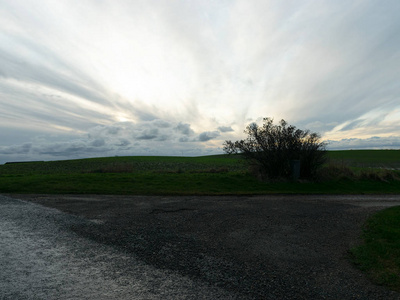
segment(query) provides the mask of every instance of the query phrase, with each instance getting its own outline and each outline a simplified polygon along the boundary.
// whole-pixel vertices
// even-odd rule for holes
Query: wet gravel
[[[160,270],[143,262],[133,255],[117,249],[80,236],[69,229],[73,227],[89,228],[92,222],[62,213],[57,210],[0,196],[0,299],[100,299],[235,299],[234,295],[219,288],[207,285],[197,279],[197,281],[168,270]]]
[[[244,299],[400,299],[400,294],[373,284],[349,262],[348,249],[358,244],[362,225],[368,216],[386,206],[400,204],[400,196],[308,196],[204,197],[84,196],[14,195],[14,197],[47,206],[45,207],[1,197],[0,228],[2,256],[0,267],[6,266],[6,271],[0,274],[0,291],[8,291],[5,299],[26,299],[19,295],[37,295],[38,299],[75,299],[71,295],[84,295],[85,299]]]

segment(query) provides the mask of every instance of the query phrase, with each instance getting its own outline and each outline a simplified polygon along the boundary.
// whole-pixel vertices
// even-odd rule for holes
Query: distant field
[[[345,150],[343,151],[330,151],[328,152],[330,160],[333,163],[342,164],[346,166],[353,167],[360,167],[365,168],[369,167],[376,168],[395,168],[400,169],[400,150]]]
[[[0,174],[24,174],[28,173],[43,174],[61,174],[84,173],[139,173],[154,172],[171,173],[194,172],[204,172],[215,170],[238,171],[245,170],[245,165],[237,162],[241,161],[238,156],[218,155],[213,156],[191,157],[146,156],[110,157],[58,161],[19,163],[7,164],[0,166]]]
[[[400,181],[392,180],[381,181],[367,180],[351,180],[341,179],[322,182],[278,182],[268,183],[259,181],[248,172],[248,167],[239,156],[216,155],[199,157],[115,157],[43,162],[35,162],[0,165],[0,193],[45,193],[113,194],[151,194],[158,195],[162,194],[177,195],[200,194],[256,194],[279,193],[400,193]],[[335,164],[358,168],[400,168],[400,150],[352,150],[350,151],[329,151],[329,164]]]

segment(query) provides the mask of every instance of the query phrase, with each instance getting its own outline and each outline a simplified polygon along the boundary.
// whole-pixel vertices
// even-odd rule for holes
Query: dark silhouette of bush
[[[318,133],[313,133],[308,130],[302,130],[298,129],[294,126],[288,124],[285,120],[281,120],[278,125],[274,125],[272,118],[264,118],[262,126],[252,123],[246,127],[244,132],[249,135],[246,139],[233,142],[231,141],[225,141],[223,150],[229,154],[240,153],[254,165],[255,164],[262,173],[262,175],[270,179],[285,178],[290,178],[293,176],[291,162],[298,160],[300,163],[300,177],[306,179],[314,178],[318,169],[326,160],[326,143],[320,141],[320,137]]]

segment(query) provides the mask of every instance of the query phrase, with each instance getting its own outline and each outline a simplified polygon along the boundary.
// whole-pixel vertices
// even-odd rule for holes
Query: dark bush
[[[233,142],[231,141],[225,141],[224,146],[224,151],[229,154],[240,153],[246,158],[250,160],[252,165],[257,164],[262,173],[261,176],[271,179],[292,177],[291,161],[300,160],[300,178],[309,179],[315,177],[317,169],[326,161],[326,144],[320,141],[320,136],[316,133],[312,133],[308,130],[300,130],[283,120],[277,125],[273,125],[273,119],[269,118],[264,118],[263,126],[259,126],[255,123],[248,125],[245,131],[248,135],[247,139]]]

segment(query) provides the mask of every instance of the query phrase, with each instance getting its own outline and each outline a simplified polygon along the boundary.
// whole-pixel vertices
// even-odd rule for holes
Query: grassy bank
[[[373,282],[390,287],[392,289],[400,292],[400,207],[392,207],[379,212],[368,220],[364,226],[363,239],[363,244],[351,250],[352,259],[357,266],[362,270],[366,272]]]
[[[0,165],[0,193],[35,193],[124,194],[167,194],[174,195],[197,194],[255,194],[280,193],[400,193],[400,180],[395,180],[399,171],[389,171],[395,174],[390,176],[381,169],[370,169],[374,168],[396,168],[400,161],[400,151],[394,150],[383,150],[367,151],[329,151],[329,165],[324,174],[330,175],[318,182],[263,182],[254,177],[248,170],[248,166],[237,156],[220,155],[199,157],[114,157],[44,162],[35,162]],[[354,172],[351,176],[342,173]]]

